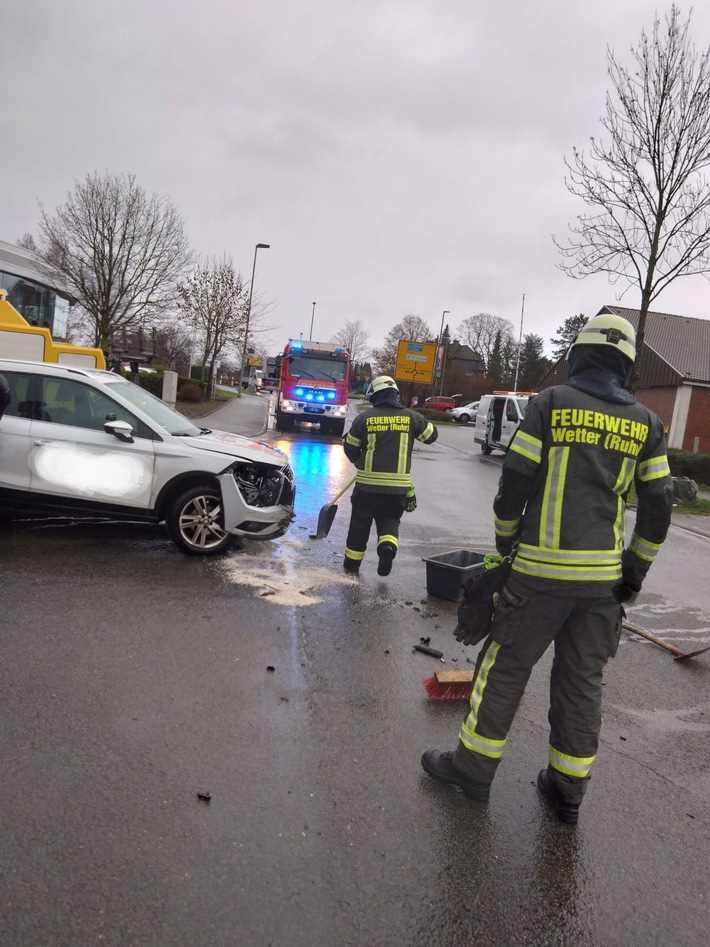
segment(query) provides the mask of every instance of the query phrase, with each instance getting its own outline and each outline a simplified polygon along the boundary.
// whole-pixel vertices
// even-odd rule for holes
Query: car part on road
[[[332,500],[322,506],[318,518],[316,533],[309,534],[311,539],[320,539],[324,538],[328,535],[337,511],[337,500],[355,483],[356,477],[353,477],[333,498]]]
[[[638,635],[656,644],[674,655],[675,660],[681,661],[698,656],[710,650],[710,646],[687,653],[682,652],[682,651],[648,632],[624,621],[623,628],[628,631]]]

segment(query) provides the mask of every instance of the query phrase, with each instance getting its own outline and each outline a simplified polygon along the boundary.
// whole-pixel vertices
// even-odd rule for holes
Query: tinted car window
[[[17,372],[6,372],[4,373],[11,395],[11,400],[4,412],[6,416],[22,417],[31,419],[39,409],[39,405],[30,399],[30,391],[31,375]]]
[[[133,436],[140,437],[151,436],[144,431],[140,431],[142,426],[136,417],[101,391],[77,381],[51,377],[42,377],[42,402],[43,410],[47,416],[43,419],[54,423],[102,431],[107,419],[125,421],[133,427]]]

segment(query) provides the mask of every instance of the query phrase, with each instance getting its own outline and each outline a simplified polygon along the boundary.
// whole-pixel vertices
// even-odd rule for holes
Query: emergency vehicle
[[[0,358],[27,361],[53,363],[77,367],[105,369],[106,365],[104,354],[100,349],[73,345],[54,341],[48,328],[30,325],[16,309],[7,300],[5,290],[0,290]]]
[[[506,451],[524,416],[530,398],[534,397],[535,392],[513,392],[495,391],[481,397],[475,420],[474,441],[480,444],[482,452],[488,455],[495,449]]]
[[[281,431],[293,430],[296,421],[319,423],[321,432],[341,436],[344,430],[347,405],[350,359],[350,353],[344,348],[333,344],[302,340],[289,340],[280,356],[279,382],[277,391],[276,426]]]

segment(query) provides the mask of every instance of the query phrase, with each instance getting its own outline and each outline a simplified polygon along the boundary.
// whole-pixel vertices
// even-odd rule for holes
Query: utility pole
[[[315,300],[312,304],[312,312],[311,323],[310,327],[309,340],[313,341],[313,332],[314,316],[316,304]]]
[[[445,315],[450,314],[449,310],[443,310],[439,338],[439,349],[441,356],[440,388],[439,393],[440,397],[443,393],[444,376],[445,366],[445,353],[442,348],[443,344],[443,332]]]
[[[237,396],[241,397],[245,365],[247,358],[248,338],[250,322],[254,281],[257,253],[259,249],[269,249],[270,245],[259,243],[255,246],[252,273],[248,299],[246,318],[244,341],[241,360],[239,382]]]
[[[525,298],[525,294],[523,294],[522,299],[521,317],[520,328],[520,333],[518,349],[514,385],[514,391],[517,391],[521,349],[522,343],[524,310]]]

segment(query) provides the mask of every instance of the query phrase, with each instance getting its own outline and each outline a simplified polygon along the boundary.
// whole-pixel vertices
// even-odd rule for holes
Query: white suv
[[[165,523],[172,539],[183,552],[200,556],[223,551],[236,536],[259,540],[279,538],[287,531],[294,517],[295,481],[286,454],[268,445],[224,432],[199,427],[153,395],[116,374],[97,370],[0,359],[0,373],[7,379],[12,397],[0,424],[0,507],[17,515],[91,516]]]

